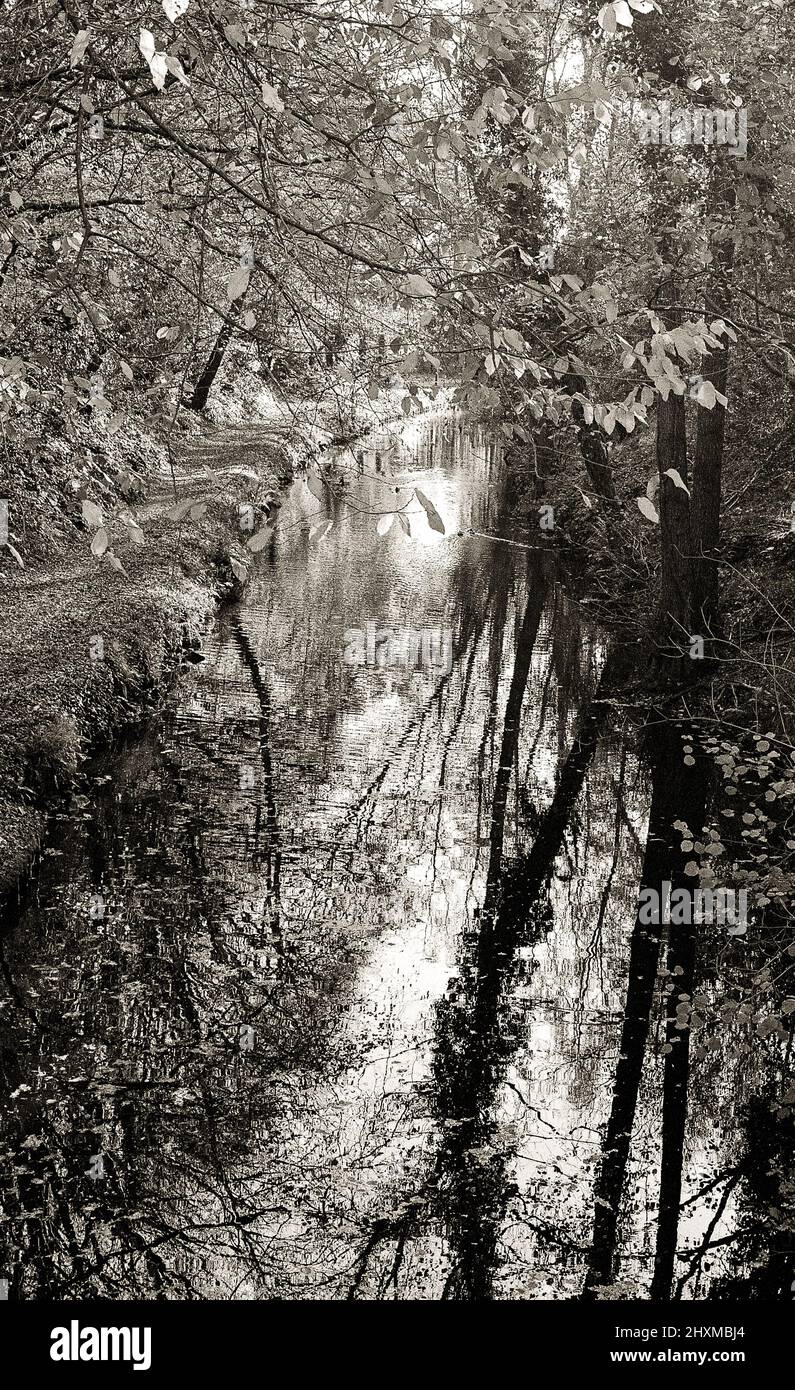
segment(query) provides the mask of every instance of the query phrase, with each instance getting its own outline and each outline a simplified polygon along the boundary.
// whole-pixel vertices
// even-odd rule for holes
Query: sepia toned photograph
[[[165,1370],[168,1329],[221,1319],[260,1339],[271,1304],[513,1304],[515,1337],[546,1325],[604,1374],[623,1361],[752,1364],[754,1317],[784,1333],[795,1278],[795,6],[782,0],[270,0],[4,0],[0,25],[0,848],[0,1320],[40,1316],[27,1341],[55,1383],[63,1361]]]

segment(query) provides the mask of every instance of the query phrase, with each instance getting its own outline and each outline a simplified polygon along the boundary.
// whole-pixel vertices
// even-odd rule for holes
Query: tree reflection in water
[[[780,1058],[694,1062],[676,1019],[677,995],[707,986],[725,942],[702,953],[692,933],[659,934],[636,921],[637,888],[683,874],[674,818],[703,820],[710,793],[703,768],[683,769],[677,732],[635,738],[615,693],[625,657],[589,628],[557,579],[552,553],[496,544],[466,532],[519,534],[524,503],[493,436],[445,418],[375,440],[361,456],[340,455],[355,507],[329,496],[335,528],[319,543],[293,521],[316,519],[320,504],[297,482],[247,604],[222,616],[205,665],[145,737],[96,767],[90,785],[57,815],[35,871],[6,910],[2,950],[2,1267],[15,1297],[574,1298],[581,1296],[779,1296],[792,1272],[792,1244],[768,1214],[789,1199],[785,1166],[790,1121],[773,1117],[764,1097]],[[453,629],[452,671],[345,666],[343,632],[373,622],[380,628]],[[408,497],[417,483],[443,512],[449,537],[437,537],[412,505],[413,541],[395,528],[379,539],[372,514]]]

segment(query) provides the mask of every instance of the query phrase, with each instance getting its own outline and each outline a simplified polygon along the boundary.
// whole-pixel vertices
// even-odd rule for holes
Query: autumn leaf
[[[156,45],[154,36],[150,30],[141,28],[139,42],[139,48],[146,62],[149,64],[156,51]]]
[[[679,472],[674,468],[665,469],[663,476],[669,477],[676,487],[684,491],[689,495],[690,491],[684,482]]]
[[[643,516],[650,521],[654,523],[659,523],[659,516],[657,511],[652,502],[648,497],[643,496],[636,498],[637,505]]]
[[[410,274],[406,280],[406,293],[413,297],[422,297],[435,296],[436,292],[434,288],[427,279],[418,274]]]
[[[106,553],[106,563],[115,571],[124,574],[126,578],[129,577],[122,563],[118,558],[113,551],[109,550]]]
[[[108,533],[104,527],[100,526],[93,538],[91,544],[91,552],[96,558],[101,558],[108,549],[109,541]]]
[[[254,553],[261,551],[269,542],[273,533],[273,526],[267,525],[258,530],[246,543],[248,549]]]
[[[182,521],[187,515],[191,508],[195,505],[196,499],[192,498],[188,498],[181,501],[171,508],[167,514],[168,519],[177,522]]]
[[[162,7],[168,19],[173,23],[186,12],[189,6],[189,0],[162,0]]]
[[[75,67],[81,62],[87,50],[90,40],[90,30],[86,29],[80,29],[75,36],[70,52],[70,67]]]
[[[325,504],[327,499],[325,486],[320,479],[313,475],[309,475],[306,480],[307,487],[312,495],[318,500]]]
[[[424,510],[428,521],[430,528],[438,533],[445,534],[445,527],[441,517],[433,504],[427,496],[419,489],[415,489],[415,496]]]
[[[285,109],[284,104],[274,87],[266,81],[263,81],[261,90],[262,96],[262,102],[265,107],[277,114],[281,114]]]
[[[226,288],[227,297],[231,302],[240,298],[247,290],[250,278],[250,270],[246,267],[237,267],[231,274],[228,280]]]

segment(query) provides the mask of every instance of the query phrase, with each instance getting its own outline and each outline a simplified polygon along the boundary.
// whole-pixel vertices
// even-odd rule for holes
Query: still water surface
[[[498,441],[482,429],[439,418],[400,428],[339,459],[348,479],[346,501],[316,498],[297,480],[244,603],[224,612],[198,666],[145,735],[97,765],[86,789],[55,815],[47,848],[6,923],[1,957],[3,1268],[16,1297],[578,1298],[586,1281],[619,1297],[648,1296],[658,1231],[664,1026],[655,957],[632,965],[654,993],[643,1040],[623,1034],[638,886],[643,874],[652,786],[621,705],[591,705],[609,653],[557,579],[554,554],[470,535],[528,536]],[[703,1297],[739,1267],[735,1239],[750,1206],[739,1176],[745,1140],[740,1118],[754,1082],[702,1066],[684,1111],[682,1211],[671,1252],[680,1295]],[[631,1131],[629,1151],[606,1187],[596,1184],[605,1146]],[[408,670],[383,632],[419,634],[416,667]],[[397,497],[411,524],[378,536],[376,521]],[[410,488],[432,498],[448,534],[433,532]],[[640,1058],[639,1080],[619,1071],[621,1045]],[[330,515],[333,529],[309,534]]]

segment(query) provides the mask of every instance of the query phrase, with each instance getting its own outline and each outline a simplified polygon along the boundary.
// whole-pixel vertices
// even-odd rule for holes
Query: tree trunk
[[[688,494],[666,475],[666,470],[675,469],[686,484],[688,475],[684,397],[671,392],[667,400],[660,400],[657,413],[656,456],[660,479],[659,500],[661,562],[660,595],[655,627],[658,645],[671,656],[673,647],[681,654],[683,642],[688,638],[691,601],[690,526],[690,508]]]
[[[659,599],[654,625],[654,636],[660,654],[668,658],[681,658],[684,645],[689,641],[692,586],[690,520],[690,500],[688,492],[667,476],[668,470],[675,470],[686,485],[688,476],[685,405],[685,397],[670,390],[667,399],[660,398],[657,409],[656,456],[659,478],[658,504],[660,531],[661,570]],[[669,331],[682,321],[674,272],[669,268],[659,291],[662,302],[660,316]],[[664,260],[669,251],[666,236],[661,247]]]
[[[230,316],[225,319],[221,326],[212,349],[205,365],[198,378],[189,401],[190,408],[197,411],[203,410],[206,405],[210,391],[222,362],[234,329],[230,310]]]
[[[716,558],[719,539],[723,457],[726,417],[726,408],[719,401],[711,410],[699,407],[691,502],[691,529],[693,565],[693,610],[695,623],[710,633],[717,617],[719,602],[719,578]],[[731,311],[732,297],[730,278],[734,259],[734,241],[730,240],[713,243],[716,273],[705,294],[705,316],[708,322],[717,317],[723,318]],[[702,365],[703,374],[722,395],[726,394],[729,353],[728,342],[724,337],[723,345],[707,354]],[[728,190],[727,202],[733,202],[734,188]]]
[[[616,496],[607,437],[596,421],[587,422],[585,408],[582,402],[574,399],[575,393],[590,400],[590,391],[585,377],[571,370],[562,377],[561,386],[572,396],[571,409],[580,452],[591,482],[597,495],[609,501],[616,501]]]

